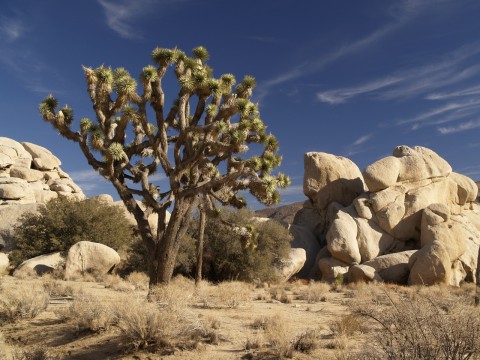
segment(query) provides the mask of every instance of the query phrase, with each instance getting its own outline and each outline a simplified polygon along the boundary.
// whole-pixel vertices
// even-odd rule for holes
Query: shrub
[[[49,299],[47,292],[40,288],[29,286],[24,284],[8,290],[8,292],[3,292],[0,298],[0,324],[6,322],[14,322],[20,319],[27,318],[34,318],[48,307]]]
[[[99,332],[107,330],[110,328],[114,321],[114,313],[111,307],[104,305],[100,299],[89,296],[78,296],[67,309],[57,310],[56,314],[61,320],[73,323],[77,330],[81,332],[85,331],[88,332]]]
[[[11,264],[18,265],[25,260],[40,255],[58,251],[66,251],[74,244],[79,241],[90,241],[104,244],[117,250],[131,244],[133,237],[133,228],[126,219],[124,211],[119,207],[94,199],[82,201],[77,201],[63,197],[59,197],[48,202],[35,213],[27,213],[21,216],[18,224],[14,229],[15,248],[10,255]]]
[[[252,289],[248,284],[238,281],[232,281],[230,282],[223,282],[218,285],[217,294],[219,301],[221,304],[230,308],[236,308],[251,299],[251,293]]]
[[[317,331],[313,330],[309,330],[302,333],[295,338],[293,342],[293,349],[299,352],[310,354],[314,350],[318,347],[319,339],[319,335]]]
[[[63,281],[55,280],[54,280],[50,278],[45,278],[42,283],[43,287],[50,297],[61,297],[72,296],[73,294],[73,289],[70,285],[66,285]]]
[[[361,329],[361,324],[359,316],[352,314],[346,314],[339,317],[332,321],[330,325],[330,330],[337,336],[342,336],[349,337],[353,335]]]
[[[278,314],[271,317],[266,320],[265,333],[265,337],[270,346],[274,353],[279,359],[286,358],[293,358],[293,353],[292,330],[287,324],[284,318],[279,314]]]
[[[392,305],[385,311],[384,307],[374,306],[364,307],[357,309],[356,313],[371,319],[382,328],[374,340],[380,350],[376,357],[392,359],[474,359],[480,356],[480,309],[468,304],[464,304],[456,298],[432,298],[427,291],[425,296],[418,295],[412,299],[398,297],[394,298],[391,293],[386,293]]]
[[[243,209],[235,211],[227,208],[222,211],[222,219],[226,222],[250,229],[253,237],[246,239],[239,234],[233,231],[231,226],[227,226],[218,218],[210,218],[207,223],[205,237],[205,250],[210,253],[212,258],[210,271],[206,275],[212,280],[217,281],[234,279],[247,281],[258,280],[263,281],[276,279],[276,275],[272,268],[281,264],[281,260],[287,257],[290,246],[291,236],[287,229],[275,221],[253,221],[254,213],[247,209]]]
[[[115,315],[117,325],[130,346],[136,350],[141,349],[164,347],[169,345],[169,339],[178,325],[175,312],[169,311],[160,311],[155,303],[147,302],[144,300],[132,298],[126,299],[116,306]]]

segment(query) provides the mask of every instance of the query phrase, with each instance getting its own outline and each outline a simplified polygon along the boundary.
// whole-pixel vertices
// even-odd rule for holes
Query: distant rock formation
[[[323,153],[305,153],[304,193],[309,199],[297,214],[293,223],[296,246],[305,248],[307,255],[306,265],[300,274],[329,281],[343,273],[350,281],[381,281],[427,285],[441,283],[456,285],[463,281],[475,281],[480,238],[480,205],[476,203],[478,188],[475,182],[466,176],[453,172],[449,164],[432,150],[422,147],[399,146],[394,149],[393,154],[368,166],[362,174],[356,165],[348,159]]]
[[[61,161],[46,148],[31,143],[25,142],[21,143],[5,137],[0,137],[0,205],[11,204],[21,204],[44,203],[50,199],[60,196],[65,196],[81,200],[86,198],[79,186],[75,184],[71,178],[60,168]]]
[[[79,187],[60,167],[61,161],[47,149],[31,143],[25,142],[21,143],[7,137],[0,137],[0,250],[6,251],[11,250],[10,232],[12,228],[23,213],[35,211],[37,206],[59,196],[64,196],[80,200],[87,198]]]

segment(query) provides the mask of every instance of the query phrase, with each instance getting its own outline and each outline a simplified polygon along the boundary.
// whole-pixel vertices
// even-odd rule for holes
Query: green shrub
[[[90,241],[104,244],[118,250],[123,247],[129,246],[134,237],[133,228],[126,219],[124,211],[119,207],[94,199],[90,199],[83,201],[76,201],[63,197],[49,201],[35,213],[26,213],[20,218],[19,223],[14,229],[14,235],[16,247],[10,256],[10,260],[13,265],[18,265],[25,260],[37,256],[57,251],[66,251],[74,244],[79,241]]]
[[[274,267],[280,264],[282,259],[287,256],[290,246],[291,236],[287,229],[275,221],[262,222],[252,220],[255,214],[247,209],[236,210],[228,208],[223,208],[221,217],[207,219],[205,234],[203,278],[214,281],[233,280],[249,281],[254,280],[274,280],[276,276]],[[198,219],[194,218],[190,223],[188,232],[182,241],[178,254],[174,273],[194,277],[196,262],[196,240],[198,236]],[[126,274],[133,271],[148,271],[146,258],[149,254],[142,240],[137,240],[130,247],[127,261],[123,268]],[[250,239],[246,239],[232,229],[232,226],[244,227],[250,230],[253,235]]]
[[[209,273],[205,274],[212,280],[218,281],[235,279],[250,281],[255,279],[262,280],[274,280],[276,276],[274,267],[280,265],[282,259],[287,256],[290,246],[291,236],[286,228],[274,221],[263,222],[252,220],[255,214],[246,208],[236,211],[225,208],[222,212],[222,219],[230,224],[234,224],[247,229],[251,232],[252,236],[246,239],[238,232],[233,230],[231,225],[227,225],[218,218],[210,218],[207,223],[205,237],[205,249],[212,257]]]

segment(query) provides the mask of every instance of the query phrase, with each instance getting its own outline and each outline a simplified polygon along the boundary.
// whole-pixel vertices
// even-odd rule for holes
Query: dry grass
[[[132,272],[126,277],[126,281],[134,286],[135,290],[148,290],[149,284],[149,276],[142,272]]]
[[[293,345],[292,343],[293,333],[292,329],[288,326],[286,321],[284,317],[280,314],[276,314],[266,320],[265,330],[265,338],[274,354],[280,359],[285,358],[293,358]]]
[[[177,327],[179,326],[178,321],[177,314],[171,311],[160,311],[156,303],[147,302],[146,300],[138,298],[126,298],[120,302],[116,308],[115,313],[116,324],[121,331],[127,343],[128,347],[135,349],[148,349],[165,347],[170,346],[170,340],[178,331]]]
[[[74,292],[73,287],[69,285],[65,284],[65,281],[55,280],[51,278],[42,278],[42,283],[43,287],[50,297],[62,297],[73,296]]]
[[[0,299],[0,323],[10,322],[14,322],[20,319],[33,318],[46,309],[49,302],[49,297],[46,291],[39,287],[33,287],[19,284],[19,285],[11,289],[7,292],[2,292]]]
[[[91,296],[84,296],[86,295],[75,298],[71,306],[66,309],[57,310],[55,313],[57,317],[66,322],[69,322],[74,325],[77,331],[82,332],[94,332],[96,333],[108,330],[114,322],[114,313],[111,306],[106,305],[98,298]]]
[[[104,276],[103,276],[101,281],[105,286],[106,288],[110,288],[116,291],[123,292],[131,292],[135,290],[135,286],[131,283],[127,282],[117,275],[112,275],[108,274]]]
[[[480,309],[460,301],[445,287],[430,287],[432,288],[413,289],[406,293],[399,294],[393,291],[384,292],[391,304],[387,312],[384,306],[373,305],[356,309],[357,313],[373,321],[380,329],[374,339],[377,346],[377,358],[402,359],[474,359],[480,357]]]
[[[270,289],[270,296],[272,301],[278,301],[282,303],[288,304],[292,303],[292,296],[288,294],[285,288],[281,287],[274,287]]]
[[[330,329],[335,336],[340,337],[344,336],[347,337],[353,336],[356,333],[361,330],[361,319],[359,316],[351,314],[344,314],[334,320],[330,324]]]
[[[228,282],[223,282],[218,285],[216,295],[218,300],[221,305],[226,306],[230,308],[237,308],[242,305],[251,300],[252,294],[252,286],[253,285],[238,281],[230,281]]]
[[[305,288],[303,288],[298,291],[299,295],[299,298],[306,301],[310,304],[320,302],[325,302],[327,298],[326,296],[330,290],[330,285],[326,283],[320,282],[312,282]]]

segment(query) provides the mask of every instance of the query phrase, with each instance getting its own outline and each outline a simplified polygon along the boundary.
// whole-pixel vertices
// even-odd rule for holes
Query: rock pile
[[[362,174],[356,165],[348,159],[323,153],[305,153],[304,193],[309,199],[297,214],[293,223],[295,242],[307,250],[306,267],[299,273],[311,277],[317,277],[330,282],[342,274],[352,281],[382,281],[415,284],[431,284],[442,283],[458,285],[463,281],[476,281],[475,277],[480,240],[480,205],[475,202],[478,194],[478,186],[470,178],[454,172],[449,164],[432,150],[422,147],[399,146],[394,149],[393,154],[368,166]]]
[[[50,199],[60,196],[66,196],[81,200],[86,198],[82,191],[60,167],[61,161],[46,148],[27,142],[20,143],[14,140],[4,137],[0,137],[0,205],[11,204],[21,204],[44,203]]]

